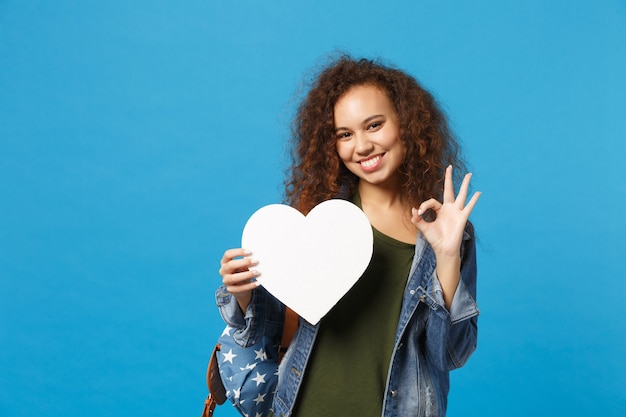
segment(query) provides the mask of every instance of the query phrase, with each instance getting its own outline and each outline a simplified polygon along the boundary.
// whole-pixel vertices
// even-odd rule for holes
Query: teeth
[[[375,157],[361,162],[361,165],[366,168],[368,168],[372,167],[377,164],[381,157],[380,158],[380,155]]]

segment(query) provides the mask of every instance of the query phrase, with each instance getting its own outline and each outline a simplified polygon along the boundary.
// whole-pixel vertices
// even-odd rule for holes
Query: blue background
[[[246,218],[261,205],[280,201],[288,126],[304,75],[336,48],[361,56],[382,57],[415,75],[439,98],[462,142],[482,198],[472,218],[479,232],[479,305],[481,309],[479,348],[466,367],[452,373],[450,416],[622,416],[626,414],[626,361],[624,245],[626,190],[622,166],[626,151],[626,1],[309,1],[0,1],[0,416],[177,416],[200,415],[205,394],[204,371],[212,345],[223,327],[213,301],[222,250],[237,245]],[[227,405],[217,415],[236,415]]]

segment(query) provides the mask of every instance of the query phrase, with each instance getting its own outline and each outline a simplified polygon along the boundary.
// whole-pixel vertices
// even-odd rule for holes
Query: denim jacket
[[[382,417],[429,416],[445,416],[449,386],[449,371],[464,365],[476,347],[478,309],[476,303],[476,263],[475,242],[472,225],[468,223],[464,235],[461,250],[461,277],[449,311],[445,307],[441,287],[436,274],[435,253],[420,233],[417,240],[415,254],[404,293],[387,380]],[[261,287],[257,288],[244,316],[235,299],[221,286],[215,294],[221,315],[228,325],[236,329],[235,340],[243,346],[248,346],[264,335],[272,336],[279,342],[282,334],[284,311],[284,306]],[[319,324],[314,326],[300,318],[299,327],[279,368],[279,380],[273,406],[275,416],[287,417],[292,415],[296,398],[304,376],[307,363],[312,351]]]

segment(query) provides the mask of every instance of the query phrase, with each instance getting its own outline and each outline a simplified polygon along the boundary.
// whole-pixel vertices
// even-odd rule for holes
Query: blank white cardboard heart
[[[312,209],[306,216],[290,206],[275,204],[262,207],[249,218],[242,233],[242,247],[252,251],[252,256],[259,261],[257,268],[261,274],[257,279],[270,293],[310,323],[315,324],[338,302],[359,279],[369,264],[373,250],[373,236],[371,226],[366,216],[356,205],[343,200],[333,199],[321,203]]]

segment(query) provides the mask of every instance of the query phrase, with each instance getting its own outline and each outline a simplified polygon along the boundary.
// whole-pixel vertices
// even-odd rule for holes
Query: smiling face
[[[399,168],[403,161],[406,151],[405,147],[400,138],[400,132],[398,118],[395,108],[385,92],[373,85],[360,85],[350,89],[336,102],[334,109],[334,115],[337,153],[347,169],[356,175],[361,181],[369,184],[387,187],[399,187],[398,181],[400,177]]]

